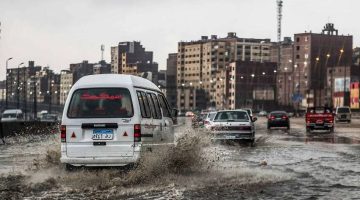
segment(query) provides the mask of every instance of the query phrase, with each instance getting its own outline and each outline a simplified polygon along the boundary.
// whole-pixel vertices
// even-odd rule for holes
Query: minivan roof
[[[155,84],[148,80],[137,76],[121,74],[99,74],[97,75],[91,75],[85,76],[81,78],[74,84],[73,89],[88,88],[114,87],[135,87],[148,89],[158,91],[160,92],[160,90]]]

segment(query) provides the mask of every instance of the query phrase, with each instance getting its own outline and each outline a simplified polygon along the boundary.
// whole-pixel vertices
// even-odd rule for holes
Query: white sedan
[[[213,124],[210,131],[214,134],[213,140],[248,140],[253,144],[255,140],[255,130],[254,123],[257,119],[256,117],[250,118],[246,110],[226,110],[222,111],[218,111],[214,119]]]

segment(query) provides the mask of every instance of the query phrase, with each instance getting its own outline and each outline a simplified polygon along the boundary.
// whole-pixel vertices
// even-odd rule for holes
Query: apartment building
[[[74,79],[73,73],[69,70],[61,70],[60,75],[60,104],[63,105],[65,104],[68,94],[71,88],[74,83],[73,81]]]
[[[157,82],[158,64],[155,62],[153,62],[153,51],[146,51],[144,47],[142,46],[140,42],[132,41],[134,42],[120,42],[117,46],[111,47],[111,73],[124,74],[128,74],[146,76],[148,77],[144,77],[151,80],[155,83]]]
[[[321,33],[316,33],[308,32],[296,34],[294,36],[294,57],[295,55],[294,64],[294,79],[295,93],[299,93],[303,98],[299,106],[305,108],[308,106],[321,106],[326,104],[331,105],[333,104],[331,95],[329,97],[331,86],[327,82],[328,76],[327,69],[339,66],[345,66],[350,67],[352,63],[353,49],[352,50],[353,41],[353,37],[349,35],[339,35],[337,30],[334,28],[334,24],[328,23],[325,26]]]
[[[273,44],[267,39],[238,38],[235,33],[231,32],[224,38],[218,38],[215,34],[210,37],[202,36],[201,40],[186,42],[179,42],[178,45],[177,70],[177,76],[176,83],[178,88],[182,86],[182,90],[178,90],[178,100],[185,102],[189,101],[181,98],[186,98],[188,97],[180,92],[188,90],[199,91],[204,90],[205,97],[205,103],[204,107],[219,107],[221,103],[217,98],[217,76],[221,76],[221,71],[226,70],[226,66],[230,63],[238,60],[245,61],[253,61],[264,62],[270,60],[270,48]],[[195,109],[187,106],[178,101],[178,108],[181,110]],[[195,103],[188,105],[196,105],[196,101]]]
[[[276,75],[277,63],[273,62],[259,62],[241,61],[237,61],[229,64],[227,71],[228,75],[223,77],[226,78],[224,86],[226,92],[224,93],[226,94],[224,99],[226,104],[226,108],[231,109],[247,108],[251,108],[257,110],[274,110],[276,107],[275,101],[276,81]]]

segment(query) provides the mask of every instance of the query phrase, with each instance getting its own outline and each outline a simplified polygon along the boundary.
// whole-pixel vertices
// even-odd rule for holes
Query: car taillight
[[[141,140],[141,125],[139,124],[135,124],[134,127],[134,142],[140,142]]]
[[[270,120],[274,120],[275,118],[275,116],[271,116],[270,119]]]
[[[289,117],[286,116],[282,116],[282,119],[287,119]]]
[[[61,137],[61,142],[66,142],[66,126],[65,125],[61,125],[60,127]]]

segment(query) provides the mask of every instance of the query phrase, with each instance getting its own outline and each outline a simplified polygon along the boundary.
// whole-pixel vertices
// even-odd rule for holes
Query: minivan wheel
[[[76,167],[70,164],[65,164],[65,167],[66,171],[72,171],[76,169]]]

